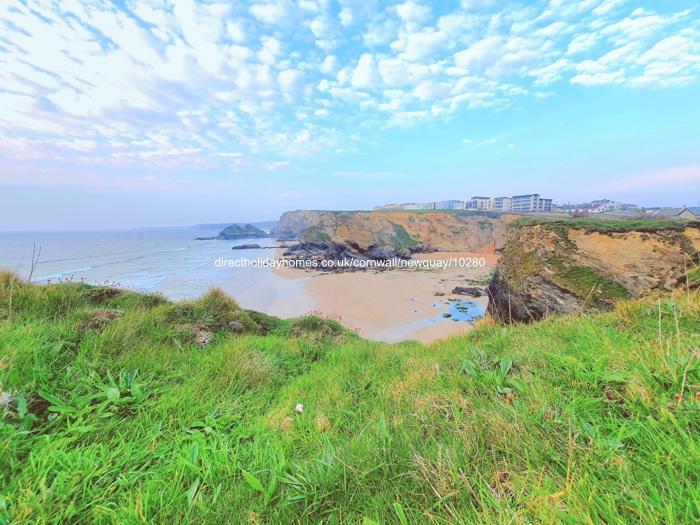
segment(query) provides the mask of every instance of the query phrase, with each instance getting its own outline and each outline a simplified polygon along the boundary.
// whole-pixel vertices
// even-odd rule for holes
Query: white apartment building
[[[539,194],[529,194],[525,195],[512,196],[512,211],[517,212],[552,212],[552,199],[542,199]]]
[[[500,197],[494,199],[494,211],[503,212],[513,211],[513,199],[510,197]]]
[[[471,198],[472,205],[471,209],[474,209],[484,211],[494,211],[494,199],[488,197],[484,197],[476,196]]]

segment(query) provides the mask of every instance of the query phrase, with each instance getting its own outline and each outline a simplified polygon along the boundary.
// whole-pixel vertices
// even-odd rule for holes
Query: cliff
[[[289,211],[282,214],[279,221],[275,227],[270,230],[270,236],[282,240],[299,240],[301,233],[311,226],[315,225],[319,220],[323,212],[304,210],[298,210],[296,211]]]
[[[503,248],[507,226],[516,216],[500,216],[496,214],[479,214],[464,212],[377,212],[289,212],[293,214],[317,213],[317,215],[282,216],[280,225],[290,225],[289,232],[293,230],[292,226],[308,225],[299,233],[299,243],[285,254],[305,258],[340,259],[344,258],[387,259],[395,257],[409,258],[412,253],[423,253],[441,251],[459,251],[491,253]]]
[[[605,221],[593,220],[536,222],[532,220],[520,220],[513,223],[508,232],[504,251],[489,289],[491,299],[489,309],[492,315],[504,322],[527,322],[540,320],[550,314],[566,314],[611,308],[617,300],[628,298],[638,298],[651,294],[669,292],[675,289],[700,284],[700,275],[697,270],[700,247],[700,222],[689,223],[674,221]]]

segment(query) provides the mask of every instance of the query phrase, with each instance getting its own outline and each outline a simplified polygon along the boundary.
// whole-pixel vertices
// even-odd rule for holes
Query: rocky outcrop
[[[315,225],[318,221],[323,212],[304,210],[299,210],[295,211],[289,211],[282,214],[279,221],[275,227],[270,230],[270,236],[282,241],[293,240],[298,240],[303,232],[308,228]]]
[[[474,298],[481,297],[487,295],[486,289],[478,287],[464,287],[458,286],[453,289],[451,293],[458,295],[466,295],[472,297],[476,297]]]
[[[241,245],[237,245],[232,247],[232,250],[237,250],[256,249],[262,249],[262,247],[258,244],[243,244]]]
[[[460,251],[478,253],[492,253],[503,247],[507,225],[516,216],[500,216],[496,214],[480,214],[465,212],[435,212],[431,213],[409,212],[325,212],[312,219],[307,216],[308,226],[300,233],[299,244],[287,251],[285,255],[307,259],[363,259],[386,260],[397,258],[410,258],[412,254],[442,251]],[[287,223],[283,216],[279,224]]]
[[[488,290],[490,298],[489,313],[505,323],[537,321],[551,314],[567,314],[611,308],[619,299],[640,297],[650,294],[668,292],[680,287],[696,286],[700,244],[700,223],[667,222],[643,224],[593,220],[569,222],[553,221],[532,225],[514,224],[509,231],[504,251]]]
[[[266,232],[256,227],[249,224],[242,226],[234,224],[227,227],[214,237],[199,237],[194,240],[234,240],[254,238],[265,238],[270,236]]]
[[[252,238],[265,238],[269,235],[264,231],[256,227],[249,224],[244,225],[246,226],[233,225],[229,226],[220,232],[216,238],[222,240],[232,240]]]

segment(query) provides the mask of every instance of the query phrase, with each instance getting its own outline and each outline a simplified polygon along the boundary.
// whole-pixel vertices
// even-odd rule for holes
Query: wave
[[[89,271],[94,269],[94,267],[91,266],[87,267],[60,272],[52,275],[42,277],[36,280],[40,281],[46,281],[50,279],[58,279],[67,276],[72,275],[77,273]]]

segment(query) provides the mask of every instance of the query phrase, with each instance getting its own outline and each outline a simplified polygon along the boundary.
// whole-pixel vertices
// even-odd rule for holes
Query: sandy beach
[[[275,312],[299,310],[302,303],[300,315],[311,310],[318,310],[329,316],[337,316],[345,326],[355,329],[362,337],[378,341],[395,342],[414,339],[425,343],[468,331],[473,325],[468,322],[455,322],[456,315],[455,305],[464,303],[453,303],[449,300],[471,301],[470,309],[483,312],[488,302],[485,297],[476,299],[451,293],[455,286],[470,286],[469,281],[486,278],[495,266],[498,256],[490,255],[445,252],[414,256],[418,260],[447,260],[452,257],[459,258],[483,257],[487,264],[482,267],[466,267],[454,266],[443,269],[416,268],[381,271],[372,270],[340,273],[326,273],[285,268],[275,269],[271,273],[287,282],[277,292],[277,297],[264,310],[274,315],[281,315]],[[300,284],[305,292],[297,305],[282,305],[290,299],[289,293]],[[455,314],[448,319],[443,315],[450,312]]]

